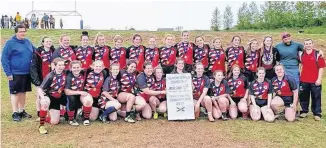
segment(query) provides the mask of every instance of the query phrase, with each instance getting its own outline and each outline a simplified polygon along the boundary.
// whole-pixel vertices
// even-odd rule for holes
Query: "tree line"
[[[241,6],[237,12],[237,21],[234,27],[241,30],[248,29],[276,29],[285,27],[290,28],[294,27],[297,28],[309,27],[320,26],[326,26],[326,2],[316,1],[299,1],[295,2],[287,1],[267,1],[262,5],[258,6],[255,1],[248,4],[247,2],[243,2]],[[217,7],[214,9],[211,21],[211,30],[217,31],[221,29],[223,19],[223,25],[226,30],[232,28],[233,21],[233,15],[230,6],[227,6],[224,11],[223,16],[221,16],[221,12]]]

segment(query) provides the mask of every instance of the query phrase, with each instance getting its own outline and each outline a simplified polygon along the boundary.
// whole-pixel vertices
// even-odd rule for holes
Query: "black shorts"
[[[9,81],[9,86],[10,94],[12,94],[23,93],[32,91],[31,86],[31,79],[30,74],[25,74],[21,75],[13,75],[13,80]]]
[[[51,102],[50,103],[49,109],[61,110],[60,109],[60,105],[66,106],[67,104],[67,99],[65,95],[62,95],[61,98],[55,98],[49,95],[45,95],[49,97]]]
[[[273,69],[266,69],[266,73],[265,78],[269,80],[270,80],[274,77],[276,76],[276,75]]]
[[[238,104],[242,98],[240,97],[232,97],[232,99],[235,103],[237,106]]]
[[[278,96],[281,97],[284,102],[284,106],[288,107],[292,107],[291,106],[293,103],[293,96]]]
[[[99,108],[100,108],[99,104],[98,103],[100,97],[94,98],[93,96],[93,102],[92,107]]]
[[[159,98],[160,103],[164,101],[167,101],[166,98]]]
[[[81,108],[82,104],[80,98],[82,96],[78,95],[68,95],[66,96],[67,100],[67,105],[68,103],[67,108],[69,107],[69,104],[73,104],[77,107],[75,108]]]
[[[255,100],[257,105],[260,107],[266,106],[268,101],[267,99],[258,99],[256,98]]]

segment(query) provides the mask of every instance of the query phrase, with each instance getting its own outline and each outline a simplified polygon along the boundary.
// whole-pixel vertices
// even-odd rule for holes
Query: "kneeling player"
[[[38,91],[40,98],[40,106],[41,104],[40,113],[40,121],[39,132],[42,134],[46,134],[47,132],[44,125],[48,110],[50,113],[50,118],[47,118],[47,121],[52,124],[58,124],[60,119],[60,105],[65,105],[66,103],[66,99],[63,93],[66,81],[66,75],[63,71],[65,67],[65,63],[64,59],[60,58],[56,58],[52,61],[55,70],[48,74],[43,81]]]
[[[167,106],[166,97],[166,93],[162,93],[164,94],[156,95],[155,97],[151,97],[150,100],[150,105],[152,109],[153,113],[154,111],[153,117],[154,119],[158,119],[158,113],[163,113],[165,118],[166,116],[167,118]],[[165,92],[166,86],[166,81],[163,77],[163,70],[161,66],[158,66],[154,69],[155,81],[152,87],[152,89],[155,91],[160,91]]]
[[[231,76],[228,81],[228,83],[231,92],[230,95],[232,99],[236,104],[234,104],[238,106],[232,107],[230,108],[229,113],[230,117],[233,119],[237,118],[238,114],[238,110],[242,113],[242,117],[245,119],[247,119],[248,113],[248,94],[249,92],[248,87],[248,83],[247,78],[242,75],[240,69],[240,67],[236,64],[232,66],[231,71]]]
[[[208,120],[212,122],[214,121],[214,119],[212,115],[212,101],[211,99],[207,94],[209,87],[210,84],[209,79],[207,76],[203,75],[204,71],[204,67],[202,63],[201,64],[200,62],[195,64],[195,72],[196,74],[194,75],[192,80],[193,84],[193,92],[195,112],[195,117],[198,118],[200,113],[200,105],[201,105],[207,109],[208,115]]]
[[[296,112],[296,105],[298,101],[298,91],[297,86],[294,79],[290,77],[285,76],[285,70],[283,66],[284,65],[276,65],[274,68],[277,76],[272,79],[272,83],[276,96],[272,99],[271,104],[271,108],[278,117],[279,109],[280,108],[285,106],[285,118],[289,121],[291,122],[295,120]]]
[[[117,113],[116,111],[120,109],[121,105],[117,99],[118,93],[120,87],[119,82],[117,79],[117,75],[118,77],[120,67],[118,63],[115,63],[110,66],[110,74],[106,79],[103,86],[103,90],[102,95],[98,102],[99,104],[99,106],[103,111],[102,115],[100,117],[103,123],[109,123],[107,120],[108,115],[111,121],[116,121],[117,119]]]
[[[219,119],[221,116],[224,121],[228,119],[227,116],[227,108],[230,108],[230,112],[232,108],[235,108],[236,110],[236,105],[229,95],[230,94],[230,90],[228,85],[226,81],[222,79],[224,79],[224,72],[221,70],[215,70],[213,74],[214,80],[211,84],[210,89],[210,95],[212,99],[214,105],[213,110],[213,115],[215,119]]]
[[[145,119],[150,119],[152,115],[152,111],[151,106],[146,102],[148,102],[153,105],[157,103],[154,103],[156,99],[157,101],[157,95],[166,94],[166,92],[164,91],[156,91],[152,90],[153,85],[155,80],[153,74],[153,68],[151,63],[150,62],[146,62],[145,64],[144,62],[144,72],[143,72],[138,75],[136,80],[137,88],[136,94],[137,94],[135,103],[138,104],[144,104],[142,108],[136,108],[136,111],[139,112],[141,111],[142,115]],[[138,120],[141,118],[137,117],[137,121]]]
[[[89,116],[92,108],[93,100],[91,95],[84,91],[83,92],[86,76],[86,71],[81,71],[81,67],[82,65],[80,61],[75,60],[70,63],[70,67],[71,73],[68,74],[65,89],[64,91],[67,96],[67,101],[68,101],[66,109],[67,111],[70,126],[71,125],[76,126],[80,125],[76,121],[76,113],[81,104],[83,105],[82,110],[83,108],[84,124],[85,125],[89,125]]]
[[[252,119],[256,121],[261,119],[261,114],[262,114],[265,121],[269,122],[273,122],[274,120],[274,114],[272,110],[271,110],[272,90],[272,86],[270,81],[266,79],[265,78],[265,69],[261,67],[260,66],[257,70],[257,74],[256,74],[258,78],[252,82],[251,82],[249,90],[250,92],[250,96],[252,104],[250,107],[250,115]]]
[[[89,73],[86,79],[85,91],[89,93],[92,96],[93,100],[92,108],[90,114],[89,119],[91,120],[95,120],[98,118],[99,112],[98,100],[101,96],[101,92],[102,86],[103,85],[106,73],[105,73],[103,61],[97,60],[92,65],[94,70]],[[85,123],[85,121],[84,120],[84,125]],[[88,123],[86,123],[86,124],[90,124]]]

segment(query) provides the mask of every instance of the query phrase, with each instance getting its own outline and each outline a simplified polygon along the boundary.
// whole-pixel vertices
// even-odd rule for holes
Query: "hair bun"
[[[82,31],[82,35],[84,35],[88,36],[88,32],[86,31]]]

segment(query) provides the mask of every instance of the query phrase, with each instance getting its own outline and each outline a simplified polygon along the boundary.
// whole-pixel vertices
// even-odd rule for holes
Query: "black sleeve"
[[[56,49],[53,53],[52,57],[51,58],[51,63],[53,60],[54,59],[58,57],[60,57],[59,52],[60,49]]]
[[[292,91],[297,89],[296,81],[291,77],[288,77],[288,81],[290,88]]]
[[[273,48],[274,55],[275,61],[280,61],[280,55],[277,48]]]
[[[250,95],[254,95],[253,86],[253,84],[256,82],[254,81],[250,83],[249,89],[249,93]]]
[[[210,88],[210,81],[208,77],[206,76],[204,76],[205,80],[205,88]]]
[[[41,89],[46,90],[49,88],[52,82],[54,74],[52,72],[48,74],[43,81],[40,86]]]
[[[130,48],[133,46],[131,46],[127,48],[126,51],[126,59],[129,59],[130,53]]]
[[[248,79],[247,78],[243,76],[244,84],[244,88],[247,89],[248,89]]]
[[[230,48],[227,48],[225,51],[225,55],[227,61],[228,57],[229,59],[228,54]]]
[[[40,64],[40,60],[41,61],[39,57],[36,52],[38,51],[34,51],[33,56],[32,54],[32,59],[30,69],[31,82],[36,86],[40,86],[41,84],[41,78],[42,76],[40,74],[41,71],[40,66],[41,68]]]
[[[72,74],[71,73],[67,75],[66,86],[65,84],[65,89],[71,89],[72,78]]]
[[[144,75],[143,74],[139,74],[141,75],[138,75],[136,82],[139,88],[142,89],[148,88],[146,81],[146,79]]]
[[[304,46],[300,43],[298,43],[298,51],[303,51],[304,50]]]
[[[99,48],[95,46],[93,49],[92,56],[92,60],[95,61],[95,48]]]
[[[268,84],[269,84],[269,88],[268,93],[269,94],[273,93],[273,88],[272,84],[270,80],[267,80]]]
[[[110,46],[106,46],[108,49],[108,59],[110,62],[111,56],[110,58],[111,52],[111,47]]]
[[[104,82],[102,91],[109,91],[110,79],[110,77],[108,77],[104,80],[106,81]]]
[[[223,79],[223,83],[225,87],[225,94],[230,94],[231,92],[227,82],[224,80]]]

